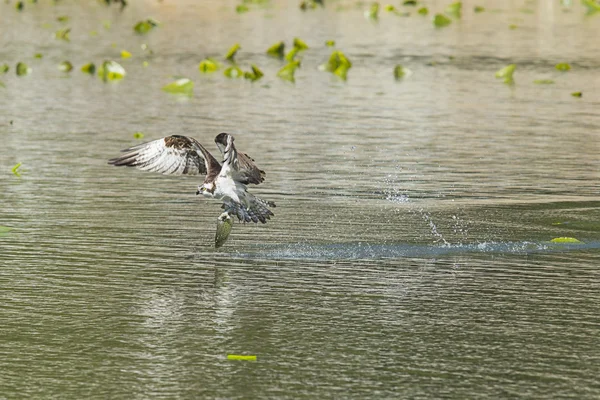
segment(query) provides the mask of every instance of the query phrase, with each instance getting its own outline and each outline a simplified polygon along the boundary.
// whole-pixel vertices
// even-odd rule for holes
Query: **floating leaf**
[[[384,9],[387,12],[395,12],[393,13],[397,12],[396,8],[393,5],[389,4],[385,6]]]
[[[67,22],[71,19],[69,18],[71,17],[65,15],[57,17],[57,21],[62,23],[66,23]]]
[[[94,74],[96,69],[95,65],[92,63],[88,63],[81,67],[81,71],[85,73]]]
[[[241,4],[237,6],[236,7],[235,9],[238,14],[240,14],[245,13],[249,11],[249,9],[245,4]]]
[[[504,83],[512,83],[513,81],[513,74],[516,68],[516,64],[511,64],[507,66],[506,66],[495,73],[495,77],[498,78],[502,78],[504,79]]]
[[[510,24],[509,27],[510,30],[514,30],[518,28],[519,27],[515,24]]]
[[[582,0],[582,5],[586,7],[587,11],[586,14],[589,15],[593,14],[600,11],[600,3],[597,2],[593,0]]]
[[[408,76],[413,72],[409,70],[410,69],[404,67],[401,65],[396,65],[393,72],[394,74],[394,78],[397,80],[401,79],[404,77]]]
[[[190,79],[185,78],[181,78],[163,87],[162,90],[171,93],[191,95],[193,94],[193,90],[194,84]]]
[[[234,58],[237,52],[241,47],[240,44],[236,43],[230,48],[225,57],[226,60],[232,62],[234,61]]]
[[[444,27],[448,25],[452,22],[449,18],[441,14],[435,14],[433,22],[435,27],[440,28],[440,27]]]
[[[209,58],[206,58],[200,62],[199,67],[200,72],[205,73],[211,73],[218,70],[219,68],[219,64],[215,61]]]
[[[18,1],[15,5],[16,10],[21,11],[23,10],[24,6],[24,2],[22,1]]]
[[[139,34],[145,34],[149,32],[151,30],[159,25],[159,23],[155,20],[151,18],[138,22],[134,27],[133,30]]]
[[[38,59],[42,59],[43,58],[43,54],[39,53],[35,53],[37,54],[34,54],[34,58]]]
[[[27,75],[31,72],[31,68],[28,67],[25,63],[19,62],[18,62],[16,66],[16,72],[17,76],[22,76]]]
[[[6,86],[1,80],[0,82],[0,87],[5,88],[6,88]]]
[[[111,22],[108,20],[106,20],[102,22],[103,27],[107,30],[110,30],[111,26]]]
[[[555,82],[554,80],[548,79],[540,79],[532,81],[534,82],[532,83],[536,84],[554,84]]]
[[[121,65],[114,61],[104,61],[102,65],[98,71],[98,75],[105,81],[119,80],[125,77],[126,73],[125,69]]]
[[[281,41],[276,43],[270,47],[269,48],[266,53],[271,56],[273,57],[282,58],[284,57],[285,49],[285,45],[283,41]]]
[[[144,134],[143,132],[135,132],[133,135],[134,138],[137,139],[143,139],[145,135]]]
[[[417,5],[417,1],[413,0],[405,0],[403,3],[404,6],[415,6]]]
[[[0,74],[4,74],[8,72],[10,68],[8,64],[3,64],[1,65],[0,66]]]
[[[255,361],[257,360],[257,356],[255,355],[242,355],[228,354],[227,358],[230,360],[240,360],[251,361]]]
[[[125,50],[121,50],[120,55],[122,56],[120,57],[124,59],[132,57],[132,55],[129,51]]]
[[[294,60],[296,56],[300,51],[300,49],[296,47],[294,47],[284,56],[285,60],[290,61],[290,62]]]
[[[329,47],[334,47],[335,45],[335,41],[333,40],[327,40],[325,43],[326,46]]]
[[[226,211],[218,217],[217,222],[217,227],[215,237],[215,248],[219,248],[225,243],[229,236],[232,228],[233,222],[232,218],[230,216]],[[245,359],[243,358],[229,358],[232,359]],[[236,356],[239,357],[245,357],[243,356]],[[255,355],[253,359],[256,359]]]
[[[143,61],[142,64],[143,67],[148,67],[149,64],[148,61]]]
[[[238,67],[236,66],[232,66],[227,68],[224,70],[224,75],[229,78],[241,78],[244,74],[242,70]]]
[[[446,9],[446,13],[456,18],[461,18],[462,8],[462,2],[458,1],[449,5]]]
[[[565,72],[570,70],[571,68],[571,66],[567,63],[557,63],[555,67],[557,70]]]
[[[335,74],[344,80],[346,80],[348,70],[352,67],[352,63],[348,60],[343,52],[336,50],[331,55],[328,61],[324,66],[324,69]]]
[[[295,82],[295,73],[296,69],[300,66],[300,61],[292,61],[286,65],[278,71],[277,76],[285,80],[292,81],[290,82]]]
[[[22,163],[20,162],[13,166],[11,170],[14,175],[18,177],[22,176],[21,175],[19,171],[20,166],[21,168]]]
[[[251,66],[251,71],[248,71],[244,73],[244,78],[250,80],[254,82],[254,81],[258,80],[264,76],[263,72],[255,65],[253,63]]]
[[[571,96],[581,98],[582,96],[582,92],[573,92],[572,91]]]
[[[374,20],[378,19],[380,6],[378,2],[373,2],[368,10],[365,11],[364,14],[366,18],[374,19]]]
[[[58,67],[59,69],[60,70],[64,72],[70,72],[73,70],[73,66],[69,61],[65,61],[61,63],[60,63]]]
[[[584,244],[584,243],[575,238],[569,237],[556,237],[558,238],[554,238],[550,241],[553,243],[557,243],[576,244]]]
[[[485,11],[485,8],[481,6],[475,6],[474,8],[474,12],[476,13],[480,13]]]
[[[13,230],[13,228],[5,226],[0,226],[0,237],[5,236],[11,231]]]
[[[70,41],[70,33],[71,29],[69,28],[65,28],[67,29],[60,30],[56,32],[55,33],[55,38],[61,40]]]
[[[302,40],[298,38],[294,38],[293,45],[293,47],[297,48],[300,50],[305,50],[309,48],[309,46]]]
[[[423,15],[427,15],[428,13],[429,12],[427,7],[422,7],[417,10],[417,12],[418,14]]]

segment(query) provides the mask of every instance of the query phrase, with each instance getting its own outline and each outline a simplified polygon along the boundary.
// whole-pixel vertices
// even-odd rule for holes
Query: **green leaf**
[[[102,65],[98,70],[98,74],[105,82],[110,81],[123,79],[125,77],[126,73],[125,69],[121,65],[116,62],[111,60],[112,61],[104,61]]]
[[[285,80],[292,81],[290,82],[295,82],[295,73],[296,69],[300,66],[300,61],[292,61],[286,65],[278,71],[277,76]]]
[[[234,60],[234,58],[237,52],[241,47],[240,44],[236,43],[231,47],[225,56],[225,59],[228,61],[233,62]]]
[[[573,92],[572,91],[571,96],[581,98],[582,96],[582,92]]]
[[[6,88],[6,86],[1,80],[0,82],[0,87],[5,88]]]
[[[404,6],[415,6],[417,5],[417,1],[413,0],[405,0],[403,3]]]
[[[34,54],[34,58],[38,59],[42,59],[43,58],[43,54],[39,53],[35,53],[37,54]]]
[[[586,7],[587,11],[586,14],[589,15],[593,14],[600,11],[600,3],[597,2],[593,0],[582,0],[582,5]]]
[[[446,13],[456,18],[461,18],[462,10],[462,2],[458,1],[449,5],[446,9]]]
[[[20,177],[21,176],[19,170],[22,164],[21,162],[20,162],[13,166],[11,170],[14,175],[18,177]]]
[[[556,63],[555,69],[565,72],[570,70],[571,68],[571,66],[567,63],[558,63],[557,65]]]
[[[519,27],[515,24],[510,24],[509,27],[510,30],[514,30],[518,28]]]
[[[422,7],[417,10],[417,12],[418,14],[423,15],[427,15],[428,13],[429,12],[427,7]]]
[[[485,11],[485,8],[481,6],[475,6],[474,8],[474,12],[476,13],[480,13]]]
[[[293,47],[297,48],[300,50],[305,50],[309,48],[309,46],[302,40],[298,38],[294,38],[293,45]]]
[[[397,12],[396,8],[393,5],[389,4],[387,5],[385,5],[384,10],[387,12]]]
[[[8,235],[9,232],[13,230],[13,228],[5,226],[0,226],[0,237]]]
[[[227,358],[230,360],[238,360],[255,361],[257,360],[257,356],[255,355],[240,355],[228,354]]]
[[[249,11],[249,9],[245,4],[241,4],[241,5],[236,6],[235,11],[239,14],[245,13]]]
[[[193,93],[194,82],[187,78],[180,78],[171,83],[164,86],[162,90],[170,93],[179,94],[192,95]]]
[[[207,59],[202,60],[199,65],[199,71],[203,73],[211,73],[216,71],[219,69],[219,65],[217,62],[210,58],[205,58]]]
[[[143,139],[145,135],[144,134],[143,132],[135,132],[133,135],[134,138],[137,139]]]
[[[141,34],[145,34],[152,30],[154,28],[158,26],[159,24],[157,21],[151,18],[138,22],[133,28],[136,33]]]
[[[290,62],[294,60],[296,56],[300,51],[300,49],[296,47],[294,47],[284,56],[285,60],[290,61]]]
[[[94,74],[96,69],[95,65],[92,63],[88,63],[81,67],[81,71],[85,73],[92,74]]]
[[[401,79],[411,74],[412,73],[409,69],[404,67],[401,65],[396,65],[393,72],[394,74],[394,78],[397,80]]]
[[[15,5],[15,9],[18,11],[22,11],[24,7],[24,2],[22,1],[18,1]]]
[[[25,63],[19,62],[18,62],[16,66],[16,72],[17,76],[21,76],[28,75],[30,72],[31,74],[31,68],[28,67]]]
[[[352,63],[348,59],[343,52],[337,50],[332,52],[328,61],[322,68],[327,71],[331,72],[338,76],[344,80],[346,80],[348,70],[352,67]]]
[[[251,71],[248,71],[244,73],[244,78],[250,80],[254,82],[254,81],[258,80],[264,76],[263,72],[255,65],[253,63],[251,66]]]
[[[69,37],[71,29],[69,28],[65,28],[67,29],[60,30],[55,32],[55,38],[59,40],[70,41],[70,37]]]
[[[67,22],[71,19],[69,18],[71,17],[65,15],[57,17],[57,21],[62,23],[66,23]]]
[[[496,78],[504,79],[504,83],[512,83],[513,81],[513,75],[516,68],[516,64],[511,64],[504,67],[496,72],[495,75]]]
[[[242,70],[237,66],[233,66],[226,68],[224,71],[224,75],[229,78],[241,78],[244,74]]]
[[[73,69],[73,65],[68,61],[62,61],[64,62],[60,63],[58,67],[59,69],[60,70],[64,72],[71,72]]]
[[[368,10],[365,11],[364,14],[366,18],[375,19],[373,20],[378,19],[380,6],[378,2],[373,2]]]
[[[333,40],[327,40],[325,43],[326,46],[329,47],[334,47],[335,45],[335,41]]]
[[[108,20],[106,20],[102,22],[103,27],[107,30],[110,30],[111,26],[111,22]]]
[[[124,59],[132,57],[132,55],[129,51],[125,50],[121,50],[120,55],[122,56],[120,57]]]
[[[534,82],[532,83],[536,84],[554,84],[555,82],[554,80],[548,79],[540,79],[532,81]]]
[[[276,43],[270,47],[269,48],[266,53],[270,56],[279,58],[283,58],[284,57],[285,49],[285,45],[283,41],[281,41]]]
[[[4,74],[8,72],[10,68],[8,64],[5,63],[5,64],[0,65],[0,74]]]
[[[448,25],[452,22],[449,18],[441,14],[436,14],[434,17],[433,22],[435,27],[437,28],[444,27]]]
[[[575,238],[569,237],[556,237],[558,238],[554,238],[550,241],[553,243],[576,244],[584,244],[584,243]]]

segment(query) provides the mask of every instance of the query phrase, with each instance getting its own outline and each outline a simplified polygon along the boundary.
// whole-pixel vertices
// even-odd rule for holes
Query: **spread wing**
[[[264,181],[265,172],[258,168],[251,157],[246,154],[238,152],[233,143],[234,139],[232,135],[225,133],[221,133],[215,137],[215,142],[223,155],[223,165],[222,174],[231,171],[233,178],[245,184],[251,183],[255,184],[259,184]]]
[[[124,166],[135,167],[141,170],[176,175],[191,175],[217,173],[221,168],[219,162],[198,142],[194,139],[185,136],[173,135],[164,138],[145,143],[123,150],[124,154],[119,157],[109,160],[108,163],[117,166]]]

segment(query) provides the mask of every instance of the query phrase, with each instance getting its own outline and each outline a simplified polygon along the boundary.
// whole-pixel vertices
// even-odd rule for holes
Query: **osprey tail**
[[[275,203],[261,199],[248,193],[247,196],[249,206],[246,207],[238,203],[231,202],[223,204],[222,208],[230,215],[235,216],[241,221],[245,222],[266,223],[271,216],[274,216],[273,212],[268,208],[272,207],[276,207]]]

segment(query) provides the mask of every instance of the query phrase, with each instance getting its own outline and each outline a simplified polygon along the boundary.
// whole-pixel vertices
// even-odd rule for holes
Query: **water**
[[[363,5],[333,2],[324,9],[301,13],[294,3],[280,2],[238,16],[234,2],[132,2],[123,12],[94,2],[27,3],[20,14],[9,4],[0,5],[0,62],[12,65],[0,91],[0,225],[14,228],[0,237],[0,398],[515,398],[597,398],[600,394],[600,316],[600,243],[599,149],[600,62],[595,39],[600,33],[600,16],[586,17],[579,3],[565,9],[556,2],[489,3],[480,15],[465,3],[462,21],[437,31],[426,17],[399,18],[382,12],[377,24],[363,18]],[[123,148],[141,142],[132,136],[140,130],[148,141],[169,134],[191,134],[216,153],[212,138],[221,131],[234,133],[238,147],[254,157],[268,179],[252,191],[279,204],[268,225],[235,225],[228,243],[218,251],[212,248],[219,205],[195,196],[198,177],[168,177],[112,167],[105,162]],[[236,59],[245,71],[254,62],[266,73],[261,81],[228,80],[219,73],[202,77],[196,67],[203,57],[220,57],[237,41],[243,46]],[[281,39],[289,46],[295,36],[309,43],[294,85],[274,77],[283,62],[265,57],[264,50]],[[82,64],[118,57],[122,48],[134,54],[122,63],[129,73],[122,82],[106,84],[77,70]],[[354,64],[345,83],[316,68],[331,54],[324,41],[333,39]],[[159,90],[177,74],[195,80],[194,98],[172,96]],[[150,16],[163,24],[146,37],[132,35],[132,25]],[[493,79],[495,70],[517,62],[514,87]],[[400,63],[414,72],[402,82],[394,82],[391,70]],[[581,245],[551,245],[551,238],[567,236],[584,241]],[[16,78],[13,67],[20,60],[32,67],[30,76]],[[72,27],[70,44],[53,39],[55,30]],[[258,362],[228,361],[227,354],[256,354]],[[77,68],[68,76],[56,65],[68,58]],[[563,74],[553,69],[557,62],[570,62],[572,70]],[[554,85],[535,85],[533,79],[555,79]],[[72,17],[66,26],[55,21],[60,14]],[[430,12],[442,11],[446,4],[430,3]],[[155,52],[149,57],[139,47],[144,42]],[[20,179],[9,171],[21,161]],[[583,90],[581,100],[569,95]]]

